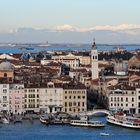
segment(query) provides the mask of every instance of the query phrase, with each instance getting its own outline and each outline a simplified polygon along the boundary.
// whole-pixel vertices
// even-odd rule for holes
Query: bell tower
[[[98,79],[99,75],[98,64],[98,54],[97,47],[95,43],[95,39],[94,39],[91,50],[91,68],[92,76],[92,80],[97,79]]]

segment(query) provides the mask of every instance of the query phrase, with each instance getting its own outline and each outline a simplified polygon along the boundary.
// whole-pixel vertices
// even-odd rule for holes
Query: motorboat
[[[49,121],[48,116],[41,116],[40,118],[40,122],[43,124],[49,124]]]
[[[3,119],[2,117],[2,123],[7,124],[9,124],[9,120],[8,119],[4,117]]]
[[[140,119],[138,118],[137,118],[130,116],[125,116],[127,115],[121,112],[116,112],[118,113],[111,114],[107,116],[107,122],[112,124],[120,126],[129,128],[133,128],[140,129]]]
[[[109,136],[109,133],[101,132],[103,133],[100,133],[101,136]]]

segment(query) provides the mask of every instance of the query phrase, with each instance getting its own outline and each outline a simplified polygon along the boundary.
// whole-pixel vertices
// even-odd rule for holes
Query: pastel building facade
[[[65,87],[64,85],[63,96],[63,111],[69,113],[75,113],[87,111],[87,91],[85,87],[85,86],[78,85],[72,86],[74,85],[66,85]]]
[[[24,114],[24,108],[25,100],[24,96],[25,96],[24,88],[24,84],[13,84],[11,85],[10,86],[9,92],[10,98],[10,113],[15,114]]]

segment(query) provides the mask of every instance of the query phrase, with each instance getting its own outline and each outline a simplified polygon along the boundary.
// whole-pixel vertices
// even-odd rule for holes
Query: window
[[[3,89],[3,93],[7,93],[7,89]]]
[[[3,85],[3,88],[6,88],[7,86],[8,85]]]
[[[76,106],[76,102],[73,102],[73,106]]]
[[[67,102],[65,102],[65,107],[67,107]]]
[[[126,96],[126,102],[128,102],[128,98]]]
[[[123,97],[121,97],[121,101],[123,102]]]
[[[78,106],[80,106],[80,102],[78,102]]]
[[[134,98],[132,98],[132,102],[134,102]]]
[[[69,102],[69,106],[72,106],[72,104],[73,103]]]
[[[81,99],[81,96],[78,96],[78,99]]]
[[[7,100],[7,96],[3,96],[3,101],[6,102]]]
[[[140,107],[140,103],[139,101],[138,107]]]
[[[4,73],[4,77],[7,77],[7,73]]]

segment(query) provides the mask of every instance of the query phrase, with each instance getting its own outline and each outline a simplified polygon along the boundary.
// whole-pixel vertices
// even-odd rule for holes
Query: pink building
[[[25,96],[24,91],[24,84],[12,84],[11,83],[9,92],[10,94],[10,100],[9,98],[10,102],[10,113],[16,114],[20,114],[24,113],[24,94]]]

